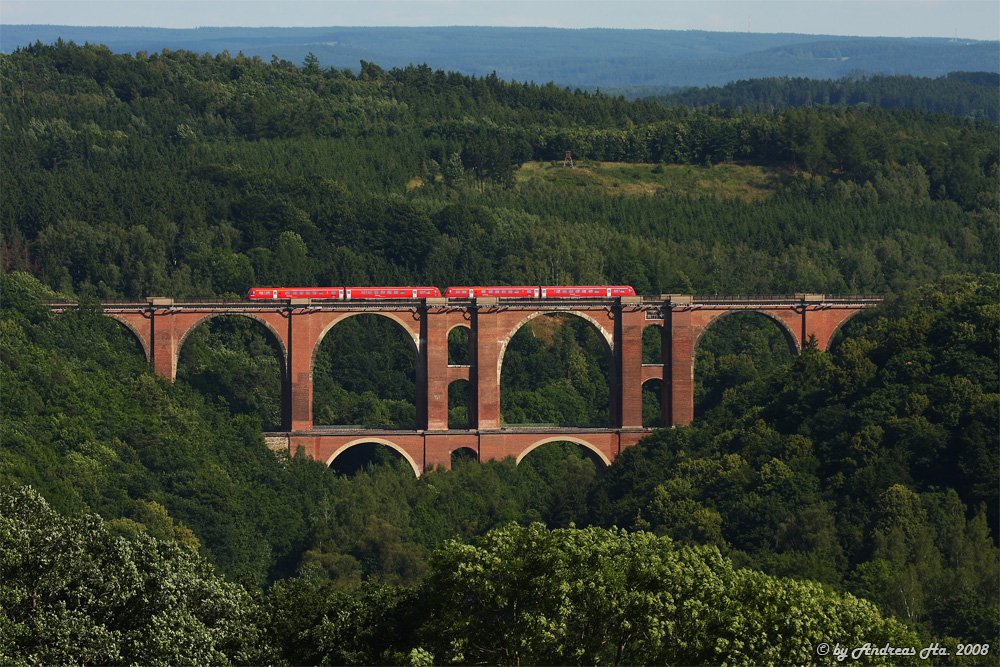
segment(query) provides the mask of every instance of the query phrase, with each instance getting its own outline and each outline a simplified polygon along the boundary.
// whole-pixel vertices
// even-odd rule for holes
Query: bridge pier
[[[645,314],[641,307],[639,298],[628,299],[624,296],[616,318],[614,350],[616,362],[615,376],[617,381],[618,407],[615,425],[622,428],[643,428],[642,402],[643,367],[642,358],[642,334],[645,323]]]
[[[668,349],[669,355],[666,365],[670,369],[669,381],[662,391],[666,396],[668,419],[664,424],[670,426],[688,425],[693,421],[694,411],[694,370],[695,350],[694,331],[691,320],[692,310],[683,308],[668,310],[669,322],[666,327],[669,342]]]

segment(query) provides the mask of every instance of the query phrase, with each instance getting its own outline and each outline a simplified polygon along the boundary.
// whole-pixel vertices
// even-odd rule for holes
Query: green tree
[[[272,660],[268,645],[263,641],[260,610],[242,588],[215,577],[210,566],[192,550],[139,533],[131,540],[113,536],[100,518],[89,514],[70,520],[54,512],[37,492],[29,488],[5,486],[0,497],[0,540],[4,545],[0,567],[0,596],[4,606],[0,622],[0,656],[5,664],[135,664],[168,665],[186,663],[221,664],[259,664]]]
[[[594,529],[549,531],[537,523],[529,527],[507,526],[490,532],[473,545],[450,542],[432,556],[430,576],[421,587],[427,618],[417,632],[419,643],[438,663],[541,664],[711,664],[814,663],[837,664],[834,656],[816,657],[818,643],[918,645],[918,639],[895,620],[881,618],[871,604],[852,598],[831,596],[816,585],[776,579],[748,570],[737,570],[713,548],[675,548],[669,539],[641,533]],[[870,664],[904,664],[907,660],[875,658]]]

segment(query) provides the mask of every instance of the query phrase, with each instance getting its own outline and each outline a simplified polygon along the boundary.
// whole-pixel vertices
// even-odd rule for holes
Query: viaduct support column
[[[323,327],[323,323],[320,317],[311,317],[309,313],[288,309],[287,314],[288,366],[286,396],[285,402],[287,406],[284,428],[291,431],[304,430],[311,430],[313,426],[312,404],[313,398],[312,356]]]
[[[176,334],[173,313],[165,309],[159,309],[154,306],[150,315],[151,354],[154,370],[158,374],[172,382],[176,379]]]
[[[669,321],[664,323],[669,329],[669,381],[664,383],[663,389],[669,393],[669,426],[689,425],[693,420],[694,356],[694,329],[692,325],[692,310],[688,307],[674,307],[669,310]]]
[[[447,313],[435,308],[429,307],[425,312],[421,328],[422,348],[426,350],[424,357],[426,368],[424,377],[426,386],[422,396],[425,402],[426,430],[446,430],[448,426],[448,339],[447,335],[448,323]],[[429,305],[437,299],[427,299]]]
[[[615,425],[624,428],[642,428],[642,335],[645,313],[623,296],[619,315],[616,319],[615,342],[615,356],[618,368],[619,382],[619,410],[620,420],[616,420]]]
[[[671,378],[670,373],[671,365],[670,361],[671,355],[670,348],[671,340],[668,313],[660,329],[660,362],[663,368],[663,372],[661,380],[660,413],[660,424],[665,427],[672,425],[671,403],[670,396]],[[665,307],[663,311],[668,312]]]
[[[475,388],[476,424],[473,428],[484,429],[500,429],[500,391],[499,362],[501,344],[499,326],[499,313],[496,309],[482,308],[485,299],[478,299],[473,318],[473,328],[475,335],[475,352],[474,379],[471,383]]]

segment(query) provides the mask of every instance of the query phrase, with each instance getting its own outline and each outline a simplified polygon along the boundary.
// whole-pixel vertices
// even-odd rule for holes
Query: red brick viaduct
[[[298,300],[270,302],[185,302],[153,297],[142,303],[106,303],[102,310],[134,332],[156,372],[173,381],[180,349],[194,328],[211,317],[238,314],[260,322],[278,342],[283,370],[283,432],[265,434],[273,447],[303,448],[307,454],[328,464],[349,446],[371,442],[387,445],[401,454],[418,474],[434,466],[450,467],[451,453],[466,448],[480,461],[514,456],[519,461],[536,446],[553,441],[575,442],[606,464],[651,431],[642,426],[642,385],[655,379],[661,382],[661,424],[672,426],[688,425],[693,419],[694,360],[699,341],[710,324],[729,313],[756,311],[776,321],[796,353],[813,337],[819,350],[827,350],[835,333],[851,316],[881,300],[875,297],[838,297],[804,294],[782,297],[703,297],[684,295],[567,301],[551,300],[431,299],[391,302],[342,302]],[[540,315],[568,313],[587,320],[606,341],[611,360],[611,426],[607,428],[504,428],[500,418],[500,373],[506,346],[520,326]],[[338,322],[358,314],[376,314],[394,320],[412,341],[416,357],[418,430],[381,431],[359,428],[313,429],[313,361],[322,339]],[[469,381],[469,429],[448,430],[448,387],[457,379]],[[449,365],[448,334],[455,327],[468,328],[469,365]],[[661,329],[661,363],[643,364],[642,353],[643,330],[653,325]]]

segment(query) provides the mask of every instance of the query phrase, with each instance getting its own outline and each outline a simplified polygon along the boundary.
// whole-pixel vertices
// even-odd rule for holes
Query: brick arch
[[[448,326],[445,332],[446,338],[449,333],[456,328],[463,327],[470,330],[471,334],[472,326],[470,322],[465,321],[460,323],[456,323]]]
[[[668,411],[668,397],[669,387],[666,379],[658,377],[648,377],[641,382],[640,393],[640,422],[644,428],[658,428],[655,426],[648,426],[644,420],[643,407],[644,407],[642,394],[650,383],[655,382],[660,383],[659,388],[660,395],[659,400],[659,429],[668,424],[670,417]]]
[[[552,442],[571,442],[581,446],[596,454],[606,467],[610,466],[611,462],[608,458],[599,448],[584,440],[566,435],[545,438],[534,443],[526,448],[516,458],[514,463],[519,464],[527,454],[542,445]]]
[[[466,397],[467,423],[466,428],[473,428],[473,417],[475,408],[474,403],[473,383],[470,379],[464,378],[456,378],[447,382],[445,395],[446,411],[446,415],[453,407],[450,402],[450,390],[452,385],[461,382],[465,383],[466,387]]]
[[[663,335],[666,330],[664,322],[660,321],[646,321],[642,326],[640,336],[640,344],[642,344],[646,330],[651,327],[655,327],[659,329],[660,337],[660,342],[659,346],[660,350],[660,360],[652,363],[657,364],[661,364],[664,357],[665,349],[667,345],[663,339]],[[641,363],[646,364],[644,358]]]
[[[452,365],[450,355],[450,333],[457,328],[463,328],[467,329],[467,357],[468,365],[473,365],[474,353],[472,344],[473,338],[473,332],[471,322],[462,322],[453,324],[447,327],[444,333],[444,342],[447,348],[447,352],[448,356],[446,360],[448,365]]]
[[[783,334],[793,355],[797,355],[801,353],[801,342],[798,337],[788,324],[787,322],[768,311],[755,309],[725,310],[719,315],[715,317],[701,329],[696,338],[692,347],[692,358],[696,358],[697,350],[703,337],[709,328],[724,318],[737,313],[743,313],[750,312],[759,314],[769,319],[778,325],[779,329]]]
[[[326,460],[325,465],[329,468],[335,459],[342,453],[351,447],[359,444],[370,443],[380,444],[388,447],[401,454],[411,467],[416,477],[420,477],[421,473],[420,468],[409,453],[403,448],[391,441],[375,437],[363,437],[348,442],[341,446]]]
[[[322,343],[332,328],[352,317],[369,314],[387,318],[395,323],[401,328],[413,347],[415,359],[419,360],[421,352],[419,342],[419,330],[415,333],[404,320],[393,313],[373,311],[350,312],[342,317],[335,318],[324,326],[316,338],[311,354],[309,368],[309,374],[311,378],[317,354]]]
[[[173,376],[176,377],[177,367],[179,356],[184,344],[193,331],[207,320],[221,316],[234,316],[245,317],[263,325],[267,331],[271,334],[278,345],[281,357],[280,361],[281,377],[283,382],[287,374],[288,352],[284,339],[270,322],[252,313],[233,311],[234,312],[211,313],[199,318],[186,328],[175,345],[171,362]]]
[[[552,315],[569,314],[577,316],[589,322],[606,341],[609,359],[613,361],[614,349],[614,338],[595,318],[581,311],[570,310],[566,311],[539,311],[531,313],[510,329],[502,339],[498,356],[496,372],[497,383],[501,377],[502,365],[507,346],[514,335],[526,324],[532,320],[544,315]]]
[[[837,333],[842,329],[842,327],[856,315],[863,311],[857,310],[850,313],[837,324],[831,331],[829,337],[823,350],[821,351],[828,352],[831,350],[832,345]]]
[[[474,448],[470,446],[462,445],[449,450],[449,457],[456,452],[463,450],[470,452],[475,460],[479,462],[479,452]]]
[[[151,352],[149,342],[146,336],[142,334],[128,318],[111,313],[106,313],[110,318],[123,325],[131,332],[138,341],[145,355],[147,363],[151,362]]]

